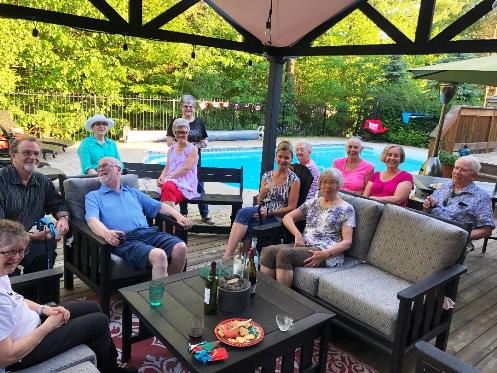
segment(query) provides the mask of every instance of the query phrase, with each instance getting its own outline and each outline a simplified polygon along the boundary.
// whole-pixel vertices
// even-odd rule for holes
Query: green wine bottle
[[[257,281],[257,272],[255,262],[254,260],[255,250],[254,248],[251,248],[249,252],[249,280],[251,284],[251,295],[255,294],[256,287]]]
[[[204,295],[204,314],[211,315],[216,314],[217,310],[217,293],[218,279],[216,275],[216,262],[212,260],[210,272],[206,280]]]

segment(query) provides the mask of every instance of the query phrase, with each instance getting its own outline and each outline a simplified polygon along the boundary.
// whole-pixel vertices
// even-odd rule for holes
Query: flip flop
[[[201,219],[202,221],[203,222],[209,225],[215,225],[215,220],[210,217],[205,217]]]

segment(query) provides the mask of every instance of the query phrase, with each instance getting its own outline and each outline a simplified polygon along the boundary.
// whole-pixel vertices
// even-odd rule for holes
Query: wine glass
[[[143,180],[143,184],[146,192],[148,193],[149,192],[149,188],[151,184],[151,178],[149,177],[145,177]]]

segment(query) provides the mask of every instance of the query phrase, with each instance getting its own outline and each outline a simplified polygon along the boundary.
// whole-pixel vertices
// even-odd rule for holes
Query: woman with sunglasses
[[[403,147],[399,145],[387,145],[384,149],[380,156],[380,160],[386,164],[387,170],[380,172],[375,172],[370,179],[362,195],[387,203],[395,204],[403,207],[407,207],[408,198],[413,187],[413,177],[409,172],[403,171],[398,166],[405,161],[405,153]]]
[[[114,123],[113,119],[108,118],[101,114],[97,114],[87,120],[85,124],[85,129],[94,134],[82,140],[78,149],[78,157],[79,155],[82,170],[82,174],[97,174],[96,170],[99,160],[105,157],[111,157],[121,160],[117,147],[116,142],[107,137],[108,131],[113,127]]]
[[[343,252],[351,246],[353,230],[355,226],[355,216],[354,207],[339,197],[338,192],[344,182],[339,170],[332,168],[326,170],[321,173],[318,184],[322,197],[318,197],[308,200],[296,209],[285,215],[283,219],[284,225],[295,238],[295,242],[291,244],[274,245],[263,248],[261,260],[261,272],[265,273],[291,288],[293,281],[293,267],[330,267],[343,265],[344,259]],[[304,234],[300,232],[295,223],[306,219]]]
[[[109,329],[109,320],[100,310],[96,302],[91,301],[77,302],[70,302],[62,306],[46,306],[27,299],[13,291],[9,277],[26,253],[29,241],[29,236],[22,225],[14,221],[3,219],[0,223],[0,370],[14,371],[27,368],[44,361],[81,344],[85,344],[92,349],[97,357],[97,367],[102,372],[136,372],[136,369],[118,367],[117,360],[118,353],[112,340]]]
[[[198,162],[197,166],[201,167],[201,149],[208,147],[208,137],[205,124],[201,119],[195,117],[195,98],[190,95],[185,95],[181,97],[180,103],[182,115],[182,118],[187,120],[190,127],[190,131],[188,137],[188,141],[196,146],[198,150]],[[210,225],[214,225],[215,221],[209,215],[208,205],[204,204],[198,204],[199,211],[203,222]],[[166,141],[168,146],[170,146],[176,141],[173,132],[171,123],[167,130],[167,137]],[[188,214],[188,204],[185,202],[180,203],[180,211],[182,215],[187,216]],[[200,193],[204,193],[205,191],[203,182],[198,181],[197,192]]]
[[[161,201],[173,206],[184,201],[190,199],[200,196],[197,192],[198,178],[197,179],[198,148],[188,141],[188,136],[190,129],[188,121],[182,118],[178,118],[172,123],[173,132],[176,140],[170,147],[167,156],[167,162],[160,176],[157,180],[157,184],[161,189]]]
[[[287,141],[281,141],[277,147],[276,157],[277,169],[273,171],[268,171],[263,174],[261,182],[260,192],[257,197],[258,206],[249,207],[243,208],[238,211],[233,224],[231,230],[224,256],[225,259],[230,258],[233,254],[239,242],[244,241],[244,249],[248,249],[252,232],[252,226],[274,222],[296,208],[298,200],[300,188],[300,181],[297,175],[290,169],[293,156],[293,149],[291,143]],[[263,208],[259,207],[263,201],[266,201]]]
[[[342,173],[344,182],[343,183],[342,189],[358,194],[362,194],[374,170],[374,165],[360,158],[363,147],[362,139],[359,137],[351,137],[346,141],[345,146],[347,157],[334,160],[332,167],[336,168]]]

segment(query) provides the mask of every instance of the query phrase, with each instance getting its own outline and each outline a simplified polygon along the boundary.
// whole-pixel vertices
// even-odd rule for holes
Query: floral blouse
[[[355,227],[355,212],[352,205],[342,200],[339,204],[328,208],[322,208],[320,205],[321,198],[314,198],[303,203],[299,208],[300,212],[306,217],[306,227],[304,231],[303,236],[306,246],[318,247],[323,251],[328,249],[332,245],[342,240],[341,231],[343,225],[351,227]],[[343,264],[344,258],[343,254],[326,260],[326,265],[330,267]]]
[[[274,211],[288,206],[288,201],[291,188],[292,184],[297,180],[299,180],[298,176],[292,171],[289,171],[287,178],[283,184],[277,186],[273,186],[270,191],[265,197],[271,200],[265,205],[269,211]],[[263,174],[262,179],[265,182],[273,182],[273,171],[269,171]]]

